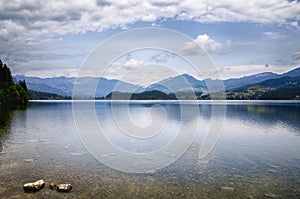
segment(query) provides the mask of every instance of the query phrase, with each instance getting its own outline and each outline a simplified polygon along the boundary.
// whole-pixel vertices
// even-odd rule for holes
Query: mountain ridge
[[[133,93],[140,93],[146,91],[152,91],[154,90],[163,92],[167,94],[182,92],[189,92],[191,91],[201,93],[208,93],[207,83],[211,85],[223,83],[226,91],[233,91],[233,90],[247,85],[259,83],[271,79],[277,79],[282,77],[291,76],[291,77],[300,76],[300,67],[282,74],[278,74],[270,72],[266,72],[237,78],[231,78],[223,80],[213,79],[208,78],[203,80],[199,80],[188,74],[182,74],[174,77],[170,77],[146,87],[121,81],[116,79],[109,79],[102,77],[78,77],[81,79],[89,83],[88,86],[98,81],[98,85],[94,96],[100,98],[106,96],[110,93],[116,91]],[[34,91],[51,93],[63,96],[72,96],[73,88],[76,78],[74,77],[63,77],[65,76],[49,78],[30,77],[19,75],[14,76],[15,81],[25,80],[29,89]],[[116,90],[116,85],[118,85],[117,90]]]

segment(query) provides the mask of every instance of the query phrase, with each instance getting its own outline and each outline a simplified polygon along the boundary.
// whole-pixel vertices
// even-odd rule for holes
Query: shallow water
[[[182,112],[180,105],[174,102],[137,102],[129,105],[132,118],[137,126],[142,127],[149,125],[156,118],[163,117],[156,122],[164,121],[166,126],[163,130],[166,134],[155,141],[133,142],[129,144],[118,136],[118,129],[111,118],[112,114],[111,104],[107,102],[97,102],[95,106],[97,119],[111,142],[115,143],[119,148],[132,152],[149,152],[155,147],[163,153],[155,160],[158,165],[168,159],[179,158],[169,165],[158,170],[145,173],[127,173],[111,168],[103,163],[109,159],[115,160],[115,165],[121,164],[123,156],[118,159],[118,152],[112,153],[103,153],[99,161],[95,158],[92,150],[84,144],[77,133],[73,115],[71,102],[31,102],[27,110],[1,114],[0,127],[0,198],[266,198],[270,197],[287,198],[300,198],[300,104],[296,102],[292,103],[269,101],[271,102],[230,102],[226,105],[222,103],[213,106],[226,107],[226,115],[221,136],[211,153],[203,159],[198,158],[199,149],[211,120],[211,111],[212,105],[206,102],[197,104],[193,102],[184,104],[191,110],[199,109],[199,115],[191,114],[187,117],[181,118]],[[163,146],[168,142],[179,127],[183,127],[186,132],[197,124],[199,125],[197,134],[190,147],[181,156],[178,152],[162,150]],[[34,181],[43,178],[46,182],[46,187],[37,193],[24,193],[22,187],[24,183]],[[50,182],[69,183],[73,184],[73,190],[69,193],[59,193],[48,188]],[[82,122],[88,124],[90,117],[86,116]],[[84,110],[87,103],[81,102],[80,107]],[[145,131],[142,136],[148,136],[151,132]],[[159,106],[153,109],[153,103]],[[181,147],[181,143],[177,143],[176,147]],[[189,142],[183,138],[181,142]],[[153,112],[149,115],[151,107]],[[121,109],[124,104],[120,103]]]

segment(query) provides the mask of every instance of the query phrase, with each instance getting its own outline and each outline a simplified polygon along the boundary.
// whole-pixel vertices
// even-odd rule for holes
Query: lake
[[[240,101],[214,102],[206,101],[181,103],[169,101],[137,101],[127,104],[121,101],[113,104],[108,101],[87,102],[55,101],[30,101],[29,109],[0,114],[0,198],[265,198],[300,198],[300,101]],[[35,181],[43,178],[47,187],[35,193],[23,193],[23,183]],[[51,182],[73,184],[73,190],[69,193],[59,193],[48,188]],[[207,156],[199,158],[199,152],[207,137],[213,138],[208,145],[214,146]]]

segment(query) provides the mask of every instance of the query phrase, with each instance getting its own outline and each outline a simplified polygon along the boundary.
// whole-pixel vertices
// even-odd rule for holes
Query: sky
[[[150,27],[171,29],[190,38],[191,41],[181,47],[188,53],[193,54],[193,42],[202,47],[211,59],[223,79],[244,76],[262,72],[269,72],[282,73],[300,66],[300,2],[285,0],[219,0],[214,1],[204,0],[117,0],[113,1],[105,0],[67,0],[63,1],[49,0],[1,0],[0,5],[0,59],[11,67],[13,74],[42,77],[65,76],[77,76],[84,62],[95,48],[116,35],[138,28]],[[103,75],[108,78],[122,78],[126,77],[126,81],[146,85],[164,78],[182,73],[194,74],[191,68],[183,58],[163,50],[133,50],[132,52],[116,57]],[[127,42],[119,42],[114,48],[121,46]],[[130,70],[130,75],[124,75]],[[158,41],[163,38],[157,37]]]

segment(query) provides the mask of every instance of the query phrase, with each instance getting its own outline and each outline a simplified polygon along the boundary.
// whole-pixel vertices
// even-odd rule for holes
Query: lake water
[[[211,105],[208,101],[204,102],[179,104],[175,102],[136,102],[128,105],[129,119],[119,110],[125,110],[121,101],[113,108],[111,102],[76,102],[77,109],[73,110],[72,102],[43,101],[45,102],[31,102],[27,110],[1,114],[0,123],[0,198],[266,198],[300,198],[300,102],[248,101],[233,101]],[[199,159],[199,152],[209,129],[219,128],[212,126],[212,107],[226,109],[226,116],[223,122],[222,112],[216,112],[214,118],[223,128],[217,143],[211,152],[205,157]],[[23,193],[23,183],[44,179],[46,187],[37,193]],[[68,183],[73,184],[73,190],[69,193],[59,193],[49,189],[49,182]],[[100,129],[106,136],[93,138],[92,132]],[[90,107],[93,103],[94,114],[85,113]],[[154,158],[146,154],[153,152],[158,152]],[[136,154],[142,154],[142,159],[134,159]],[[97,121],[97,129],[92,123],[94,117]],[[107,143],[112,144],[114,148],[108,150]],[[134,126],[127,125],[130,121],[134,121]],[[185,107],[186,115],[182,117],[184,110],[180,107]],[[128,167],[128,162],[132,162],[132,167]],[[156,135],[157,131],[164,135]],[[82,114],[76,115],[77,110]],[[146,131],[137,131],[144,128]],[[110,141],[105,142],[104,137]],[[120,122],[116,125],[116,120]],[[152,133],[149,129],[154,129]]]

